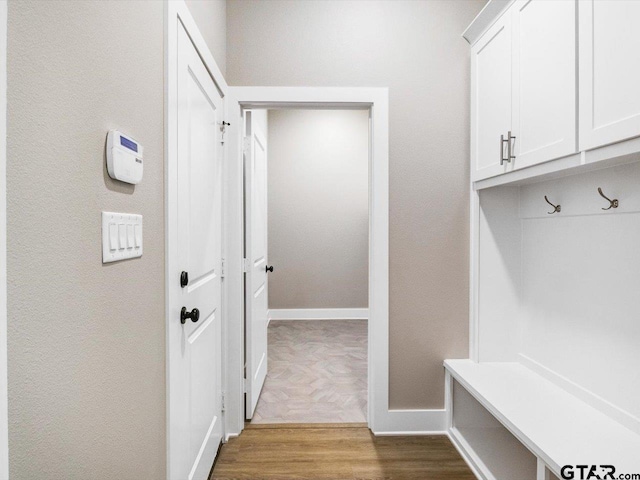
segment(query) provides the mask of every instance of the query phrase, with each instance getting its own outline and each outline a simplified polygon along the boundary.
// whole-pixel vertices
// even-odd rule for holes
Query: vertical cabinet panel
[[[513,30],[513,134],[516,138],[513,142],[514,155],[513,169],[523,168],[577,152],[576,73],[577,69],[576,56],[576,0],[517,0],[511,10]]]
[[[471,49],[471,74],[472,78],[471,95],[471,153],[472,177],[474,181],[504,173],[511,168],[507,161],[503,166],[500,161],[503,151],[500,136],[506,136],[511,126],[511,104],[512,62],[511,15],[503,15],[483,36]]]
[[[583,0],[579,5],[580,59],[580,149],[585,150],[619,141],[640,135],[640,54],[640,35],[638,31],[638,21],[640,17],[640,2],[623,0]]]

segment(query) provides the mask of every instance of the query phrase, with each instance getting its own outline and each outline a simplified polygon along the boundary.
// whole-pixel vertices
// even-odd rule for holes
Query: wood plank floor
[[[373,480],[475,480],[474,475],[446,436],[374,437],[365,424],[287,424],[273,425],[248,425],[241,435],[223,446],[209,480],[251,479],[256,480],[291,480],[295,479],[314,480]]]

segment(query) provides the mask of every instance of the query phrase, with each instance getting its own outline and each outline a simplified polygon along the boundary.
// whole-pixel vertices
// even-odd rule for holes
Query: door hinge
[[[221,397],[221,412],[223,412],[224,413],[226,409],[226,394],[223,390]]]
[[[243,261],[243,272],[246,273],[249,271],[249,263],[248,259],[244,258]]]
[[[225,278],[226,264],[225,258],[222,258],[221,261],[221,278]]]
[[[245,377],[243,380],[243,393],[247,393],[247,380]]]

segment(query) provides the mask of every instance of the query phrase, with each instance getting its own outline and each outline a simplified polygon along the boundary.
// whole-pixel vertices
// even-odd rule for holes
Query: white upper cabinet
[[[576,0],[516,0],[473,45],[471,51],[471,150],[472,180],[476,181],[569,155],[577,152],[576,74],[577,70]]]
[[[513,29],[513,95],[512,134],[516,137],[513,141],[513,168],[523,168],[572,154],[577,152],[576,75],[577,71],[576,46],[576,0],[517,0],[511,10]]]
[[[512,46],[511,19],[510,15],[503,15],[483,36],[472,48],[471,53],[471,160],[473,181],[497,175],[510,169],[509,163],[503,160],[508,151],[501,140],[501,135],[506,139],[511,126]]]
[[[587,150],[640,135],[640,34],[638,30],[640,19],[640,1],[618,0],[584,0],[579,3],[580,60],[580,150]]]

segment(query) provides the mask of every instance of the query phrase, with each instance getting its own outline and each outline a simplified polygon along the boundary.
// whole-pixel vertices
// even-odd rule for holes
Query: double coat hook
[[[549,214],[561,213],[561,205],[555,205],[549,201],[549,200],[545,194],[545,200],[548,204],[554,208],[555,209],[551,212],[546,212]]]
[[[613,199],[613,200],[604,195],[603,191],[599,186],[598,189],[598,193],[605,199],[610,202],[610,206],[606,208],[602,208],[602,210],[608,210],[612,208],[618,208],[619,204],[619,203],[618,199]]]
[[[614,209],[619,207],[619,199],[610,199],[605,195],[600,187],[598,187],[598,193],[605,199],[609,202],[609,206],[605,208],[602,208],[602,210],[607,210]],[[545,194],[544,198],[547,203],[552,207],[553,207],[553,211],[547,213],[549,214],[561,213],[561,204],[555,205],[550,201]]]

